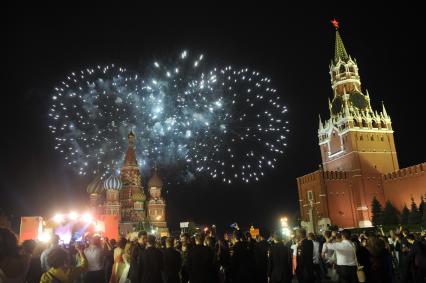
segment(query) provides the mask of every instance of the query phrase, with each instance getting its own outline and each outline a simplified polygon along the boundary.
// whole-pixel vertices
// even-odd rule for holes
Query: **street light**
[[[88,213],[86,213],[82,215],[82,219],[83,221],[88,223],[91,222],[92,222],[93,218],[94,217],[90,214]]]
[[[75,212],[70,212],[69,215],[69,219],[74,221],[78,219],[78,214]]]
[[[64,221],[64,215],[59,213],[55,215],[54,214],[53,220],[57,223],[62,223],[60,222]]]

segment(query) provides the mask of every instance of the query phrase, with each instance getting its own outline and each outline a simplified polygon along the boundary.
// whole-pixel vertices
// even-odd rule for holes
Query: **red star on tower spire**
[[[334,18],[331,22],[336,29],[340,28],[339,27],[339,22],[335,19]]]

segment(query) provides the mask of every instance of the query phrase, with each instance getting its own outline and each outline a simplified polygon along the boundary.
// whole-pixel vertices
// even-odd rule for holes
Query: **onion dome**
[[[161,188],[163,187],[163,183],[162,181],[157,174],[157,170],[154,170],[154,172],[153,176],[149,179],[148,184],[148,188],[154,187]]]
[[[122,182],[120,178],[118,177],[113,173],[103,182],[103,188],[106,190],[120,190],[122,187]]]
[[[141,191],[140,191],[136,192],[136,193],[132,195],[132,200],[135,202],[144,202],[146,198],[144,193]]]
[[[87,193],[90,194],[99,194],[103,192],[102,180],[100,175],[98,175],[90,182],[86,189]]]

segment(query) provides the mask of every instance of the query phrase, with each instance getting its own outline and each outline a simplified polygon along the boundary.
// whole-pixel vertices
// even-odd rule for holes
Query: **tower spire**
[[[135,136],[132,129],[128,135],[128,146],[127,151],[125,156],[124,165],[127,166],[138,166],[136,158],[135,147]]]
[[[382,103],[382,112],[385,118],[389,117],[388,116],[385,106],[383,100]]]
[[[322,120],[320,114],[319,117],[319,129],[322,130],[323,130],[323,125]]]
[[[339,60],[340,59],[346,62],[349,58],[341,37],[339,31],[339,22],[335,19],[334,18],[331,22],[335,28],[336,30],[335,52],[335,56],[334,60],[336,64]]]

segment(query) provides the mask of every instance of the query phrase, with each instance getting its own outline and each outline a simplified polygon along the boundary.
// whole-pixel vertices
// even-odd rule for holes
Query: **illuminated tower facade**
[[[387,112],[383,103],[378,111],[372,107],[368,90],[363,90],[357,61],[349,55],[344,45],[338,29],[338,22],[334,20],[335,32],[335,48],[334,57],[329,67],[332,97],[328,104],[329,112],[329,118],[324,121],[319,118],[318,136],[322,162],[319,169],[313,172],[297,178],[299,201],[302,224],[310,231],[318,232],[322,229],[326,229],[328,224],[334,224],[344,228],[372,226],[372,201],[375,197],[384,207],[386,201],[390,201],[400,212],[405,205],[409,206],[413,197],[418,204],[421,196],[425,195],[426,178],[425,165],[421,164],[401,169],[399,167],[391,118]]]
[[[89,195],[89,203],[90,209],[93,214],[100,215],[104,213],[103,208],[103,194],[104,192],[102,184],[101,176],[97,175],[88,185],[86,189],[86,190]]]
[[[166,205],[165,201],[161,194],[163,187],[163,183],[158,174],[157,169],[155,169],[153,174],[148,183],[149,197],[147,206],[148,214],[149,219],[152,226],[158,229],[160,233],[163,232],[167,232],[166,213],[165,209]]]
[[[399,169],[391,121],[383,103],[380,113],[372,108],[368,91],[362,92],[358,66],[355,59],[348,55],[336,25],[335,55],[330,66],[330,73],[333,96],[332,100],[329,104],[330,118],[323,123],[320,117],[318,136],[324,170],[337,171],[361,171],[365,174],[374,173],[387,173]]]
[[[144,215],[141,215],[135,212],[134,200],[132,196],[139,192],[143,192],[139,167],[136,159],[135,144],[135,134],[131,131],[128,135],[128,147],[126,153],[124,162],[120,172],[120,176],[122,183],[122,189],[120,193],[121,213],[120,231],[123,233],[132,232],[138,223],[144,221]]]
[[[115,215],[119,217],[120,219],[120,200],[119,195],[122,188],[122,182],[114,173],[104,181],[103,185],[106,193],[105,209],[105,214],[108,215]]]

